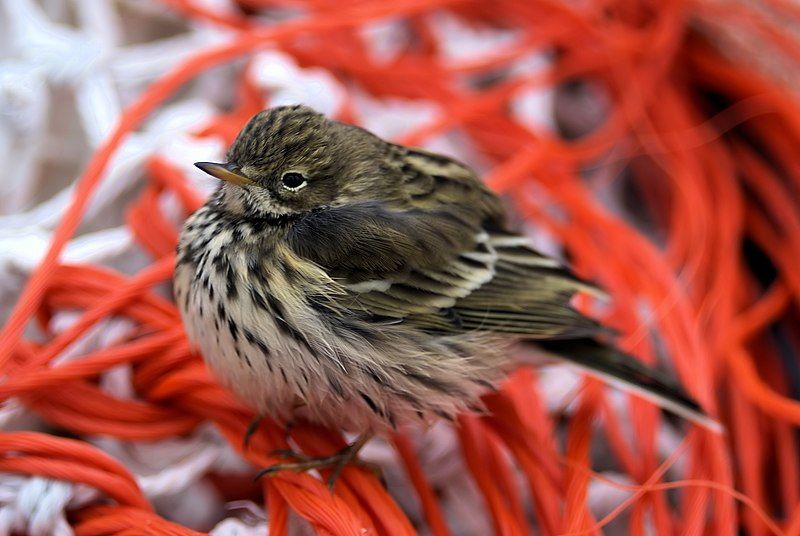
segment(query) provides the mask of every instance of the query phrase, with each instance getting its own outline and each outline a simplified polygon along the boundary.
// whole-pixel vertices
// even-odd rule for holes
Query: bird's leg
[[[264,418],[262,415],[256,415],[249,424],[245,432],[243,439],[243,450],[247,450],[249,442],[252,437],[258,429]],[[284,431],[284,438],[287,443],[291,432],[295,424],[294,418],[287,421]],[[306,404],[301,402],[296,402],[292,409],[295,410],[302,407]]]
[[[331,473],[327,479],[328,486],[332,489],[336,481],[346,466],[351,463],[369,466],[355,459],[361,449],[371,437],[371,433],[366,433],[359,436],[356,440],[333,455],[321,457],[312,457],[284,450],[274,452],[273,454],[278,454],[295,461],[293,461],[271,465],[258,473],[256,479],[266,476],[270,476],[285,470],[300,472],[316,469],[332,468]]]
[[[263,419],[263,417],[257,414],[251,421],[246,429],[245,433],[243,437],[243,449],[245,452],[248,448],[249,441],[258,429]]]
[[[291,419],[286,422],[286,424],[284,428],[284,439],[288,444],[289,438],[290,440],[291,433],[294,428],[295,424],[295,419]]]

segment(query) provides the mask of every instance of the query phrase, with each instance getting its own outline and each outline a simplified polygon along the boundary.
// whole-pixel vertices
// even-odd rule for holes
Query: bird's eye
[[[281,181],[283,185],[286,189],[293,190],[297,190],[306,185],[306,177],[302,173],[296,172],[287,172],[282,175]]]

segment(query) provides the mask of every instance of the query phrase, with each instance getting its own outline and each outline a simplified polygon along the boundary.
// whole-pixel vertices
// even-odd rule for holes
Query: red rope
[[[528,502],[541,533],[593,534],[624,513],[631,533],[800,533],[800,471],[794,426],[800,423],[800,408],[792,375],[799,347],[800,276],[795,265],[800,253],[800,109],[795,96],[754,70],[750,63],[729,59],[703,42],[691,23],[699,12],[753,32],[798,62],[796,39],[761,15],[752,27],[741,27],[755,13],[749,5],[722,9],[708,2],[671,0],[655,7],[645,1],[597,0],[581,5],[549,0],[450,1],[250,0],[239,2],[250,9],[303,6],[305,17],[266,27],[246,10],[221,13],[190,0],[164,2],[184,16],[230,29],[231,41],[197,53],[158,80],[127,107],[118,125],[89,161],[41,264],[32,274],[0,335],[0,400],[16,399],[49,423],[73,434],[100,434],[130,440],[157,440],[189,433],[201,423],[212,421],[242,456],[259,468],[276,461],[266,453],[286,445],[281,428],[265,422],[244,452],[240,442],[252,414],[217,384],[185,340],[175,306],[153,289],[171,278],[178,228],[161,209],[164,197],[176,198],[186,215],[203,203],[181,171],[156,155],[145,165],[145,185],[125,221],[136,244],[151,255],[154,263],[131,277],[99,267],[60,265],[60,253],[75,233],[110,160],[126,136],[189,81],[212,68],[273,45],[292,55],[301,66],[325,68],[347,87],[358,87],[376,97],[425,99],[440,107],[435,119],[399,141],[416,144],[457,130],[491,166],[486,182],[507,197],[520,215],[565,245],[578,272],[601,283],[614,298],[602,319],[622,333],[622,346],[649,362],[667,356],[687,389],[728,427],[727,438],[695,431],[676,455],[663,452],[664,418],[650,405],[630,397],[621,413],[599,383],[582,382],[565,424],[548,415],[537,378],[529,370],[516,373],[499,392],[485,397],[490,417],[461,417],[457,429],[463,460],[481,495],[496,533],[529,534]],[[85,483],[99,490],[114,503],[84,508],[70,518],[78,535],[132,533],[145,524],[153,534],[194,534],[157,516],[126,469],[86,442],[27,432],[0,433],[0,470]],[[333,494],[312,475],[283,474],[262,483],[263,495],[243,489],[240,496],[267,502],[271,533],[286,533],[290,508],[322,534],[413,534],[417,530],[380,482],[366,470],[347,468]],[[523,128],[509,111],[523,91],[551,88],[577,77],[591,81],[609,102],[603,123],[570,141],[548,128]],[[447,61],[428,13],[444,9],[473,25],[514,28],[519,39],[486,58]],[[592,513],[588,499],[593,483],[604,478],[591,470],[596,461],[592,448],[601,443],[632,483],[631,497],[602,519]],[[229,142],[248,117],[268,102],[244,67],[238,78],[234,108],[196,131]],[[444,509],[406,437],[392,438],[433,534],[450,533]],[[358,27],[387,18],[404,21],[409,37],[396,58],[382,64],[373,57]],[[105,318],[126,318],[135,328],[108,347],[57,365],[53,360]],[[301,425],[291,435],[303,452],[326,455],[343,445],[339,434]],[[97,377],[123,363],[131,366],[135,398],[119,398],[99,388]],[[539,72],[519,73],[506,67],[545,50],[553,62]],[[57,336],[46,331],[50,317],[65,309],[80,313],[77,321]],[[599,199],[614,187],[635,199],[625,216]],[[742,250],[746,241],[777,273],[764,289],[762,272]],[[22,335],[34,317],[45,329],[45,340],[33,343]],[[783,0],[767,1],[797,25],[800,11]],[[357,103],[348,94],[338,114],[357,121]],[[682,481],[666,482],[665,469],[680,458]],[[579,307],[598,308],[591,300],[578,300]],[[677,502],[666,493],[680,488]]]

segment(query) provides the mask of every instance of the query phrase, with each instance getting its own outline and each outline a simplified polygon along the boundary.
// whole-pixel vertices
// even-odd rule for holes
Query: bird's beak
[[[228,163],[196,162],[194,165],[201,170],[218,179],[240,186],[251,185],[255,183],[242,174],[242,173],[236,165]]]

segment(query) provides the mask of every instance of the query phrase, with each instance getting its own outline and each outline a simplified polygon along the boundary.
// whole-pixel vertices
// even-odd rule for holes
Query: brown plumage
[[[231,147],[227,164],[197,164],[224,181],[206,205],[188,219],[181,237],[176,275],[176,296],[189,334],[221,381],[261,413],[288,420],[298,416],[368,435],[407,421],[451,418],[460,411],[481,410],[480,395],[498,384],[515,365],[511,344],[525,342],[659,402],[667,409],[696,421],[711,423],[673,380],[601,342],[610,340],[608,330],[573,309],[569,303],[577,290],[598,291],[556,261],[537,252],[507,225],[504,205],[466,165],[445,156],[391,144],[362,129],[332,121],[304,106],[265,110],[251,120]],[[302,469],[351,459],[361,442],[340,455],[324,460],[303,460],[277,467]]]

